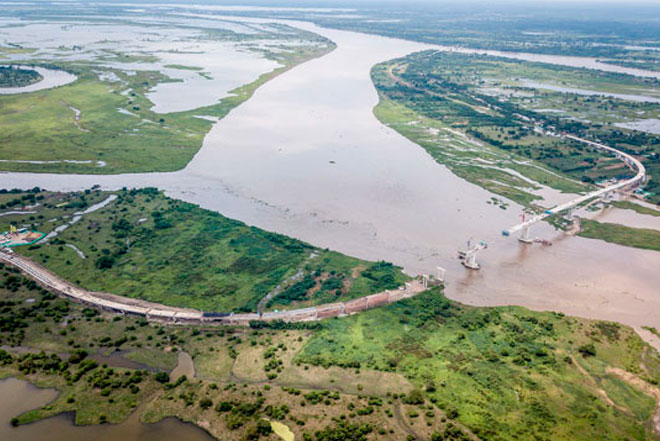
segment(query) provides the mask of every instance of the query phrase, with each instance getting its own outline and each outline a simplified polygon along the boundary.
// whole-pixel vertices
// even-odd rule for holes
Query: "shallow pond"
[[[195,370],[194,363],[192,357],[188,353],[183,351],[178,351],[178,360],[177,364],[170,374],[170,381],[174,382],[184,375],[189,379],[195,378]]]
[[[619,123],[614,123],[615,126],[622,128],[630,129],[635,130],[642,131],[654,134],[660,134],[660,119],[651,118],[629,122]]]
[[[652,96],[648,96],[631,94],[612,93],[608,92],[582,89],[537,82],[529,80],[523,80],[522,83],[523,87],[534,89],[543,89],[562,93],[582,95],[583,96],[599,96],[610,97],[628,101],[639,102],[660,103],[660,98]]]
[[[54,389],[40,389],[24,381],[10,378],[0,381],[0,407],[0,440],[23,441],[38,441],[42,440],[55,441],[179,441],[213,441],[212,437],[202,430],[190,424],[183,423],[173,418],[168,418],[156,424],[146,424],[140,422],[137,414],[133,414],[123,423],[115,425],[110,424],[83,426],[74,426],[72,415],[60,415],[34,423],[18,427],[12,427],[9,420],[21,413],[44,405],[51,401],[58,395]]]

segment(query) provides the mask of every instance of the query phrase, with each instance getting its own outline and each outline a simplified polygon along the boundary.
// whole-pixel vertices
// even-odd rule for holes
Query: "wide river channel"
[[[447,296],[474,305],[520,305],[540,310],[552,310],[580,316],[619,321],[633,326],[658,347],[660,342],[640,329],[642,325],[660,327],[660,253],[618,246],[600,241],[564,236],[545,224],[536,225],[531,233],[554,241],[552,246],[522,245],[514,238],[501,237],[501,230],[519,222],[521,207],[512,203],[506,211],[486,203],[492,194],[453,175],[448,169],[437,163],[420,147],[378,122],[371,111],[379,99],[368,75],[374,64],[433,46],[376,36],[322,28],[309,24],[297,24],[336,42],[336,51],[295,68],[260,87],[252,98],[218,122],[207,136],[200,151],[184,170],[168,173],[103,176],[12,173],[0,174],[0,187],[43,187],[52,190],[77,190],[99,184],[104,188],[155,186],[165,190],[168,195],[195,203],[248,223],[352,255],[373,260],[384,259],[403,266],[410,274],[433,273],[438,265],[447,269]],[[483,268],[479,271],[464,270],[456,258],[456,252],[470,238],[487,241],[489,247],[478,256]],[[617,69],[585,58],[541,56],[542,61],[566,65]],[[515,54],[515,58],[538,59],[534,54]],[[122,435],[122,441],[138,439]]]
[[[388,260],[403,266],[410,273],[433,273],[438,265],[447,269],[447,296],[474,305],[517,305],[621,322],[634,326],[660,326],[660,253],[618,246],[600,241],[564,236],[545,224],[535,226],[532,233],[554,241],[552,247],[529,246],[501,236],[502,229],[519,222],[521,207],[512,203],[506,211],[486,203],[492,194],[453,175],[447,168],[435,162],[423,149],[377,121],[371,112],[378,99],[368,73],[374,64],[432,46],[371,35],[321,28],[308,23],[296,24],[332,39],[338,46],[332,53],[304,64],[272,80],[256,91],[253,97],[215,125],[205,139],[203,147],[185,169],[174,173],[130,174],[109,176],[8,173],[0,175],[0,186],[30,188],[37,185],[52,190],[77,190],[98,184],[107,189],[135,186],[156,186],[177,197],[266,229],[276,231],[362,258]],[[489,247],[479,255],[482,271],[465,271],[456,258],[456,251],[470,238],[487,241]],[[592,59],[542,56],[544,62],[595,67]]]

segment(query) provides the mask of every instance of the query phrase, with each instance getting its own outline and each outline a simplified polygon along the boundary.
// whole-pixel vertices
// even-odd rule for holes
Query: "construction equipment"
[[[479,241],[477,244],[471,245],[471,239],[467,241],[467,246],[465,251],[458,250],[458,257],[461,262],[466,268],[475,270],[479,270],[480,266],[476,259],[476,254],[480,251],[487,248],[487,244],[483,241]]]

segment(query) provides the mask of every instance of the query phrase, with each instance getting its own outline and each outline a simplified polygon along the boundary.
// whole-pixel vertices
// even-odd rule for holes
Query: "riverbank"
[[[48,68],[39,66],[23,65],[13,66],[20,70],[36,73],[36,75],[30,83],[15,87],[0,87],[0,95],[15,95],[51,89],[67,85],[72,83],[77,80],[77,76],[65,70]]]

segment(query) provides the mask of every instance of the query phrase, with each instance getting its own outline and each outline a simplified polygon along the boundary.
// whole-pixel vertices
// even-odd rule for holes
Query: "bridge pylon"
[[[523,243],[529,244],[533,243],[533,241],[530,235],[530,226],[526,226],[522,228],[520,236],[518,240]]]

